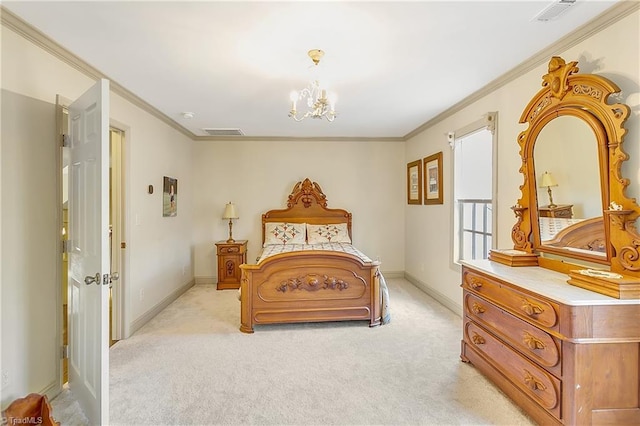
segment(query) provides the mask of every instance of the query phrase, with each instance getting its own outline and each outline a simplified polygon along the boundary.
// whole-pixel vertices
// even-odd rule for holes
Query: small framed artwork
[[[439,152],[423,159],[424,177],[424,204],[443,204],[443,192],[442,183],[443,179],[442,160],[443,152]]]
[[[177,202],[178,190],[177,179],[165,176],[163,180],[163,217],[173,217],[177,216]]]
[[[407,164],[407,190],[408,204],[422,204],[422,164],[420,160],[416,160]]]

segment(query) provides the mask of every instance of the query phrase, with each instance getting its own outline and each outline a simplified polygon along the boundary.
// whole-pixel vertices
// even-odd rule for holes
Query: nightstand
[[[240,264],[246,263],[246,258],[247,240],[236,240],[235,242],[229,243],[225,241],[220,241],[215,244],[217,248],[218,272],[217,290],[230,289],[236,289],[240,288],[241,276]]]
[[[539,217],[564,218],[572,218],[573,215],[572,210],[573,205],[557,205],[556,207],[552,208],[548,206],[544,206],[539,208]]]

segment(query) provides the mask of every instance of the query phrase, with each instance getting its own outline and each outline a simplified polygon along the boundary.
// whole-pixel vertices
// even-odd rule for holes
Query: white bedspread
[[[371,262],[371,259],[352,245],[347,243],[323,243],[321,244],[291,244],[269,245],[263,249],[261,254],[258,258],[257,262],[259,263],[265,259],[276,254],[298,251],[320,250],[323,251],[332,251],[348,253],[356,256],[365,262]]]
[[[539,217],[540,229],[540,235],[541,241],[547,241],[551,240],[563,229],[576,223],[584,221],[584,219],[555,218],[543,217]]]

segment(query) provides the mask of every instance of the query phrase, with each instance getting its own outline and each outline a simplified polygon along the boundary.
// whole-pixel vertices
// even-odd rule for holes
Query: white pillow
[[[292,223],[268,222],[265,225],[265,237],[264,248],[268,245],[299,244],[305,244],[305,223]]]
[[[351,243],[346,223],[335,224],[317,225],[307,224],[307,236],[308,244],[315,244],[332,242],[347,243]]]

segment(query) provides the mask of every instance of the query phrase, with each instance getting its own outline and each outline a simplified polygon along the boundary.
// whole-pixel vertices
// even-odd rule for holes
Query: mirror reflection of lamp
[[[539,187],[546,187],[549,197],[549,208],[554,208],[558,206],[553,203],[552,192],[551,187],[559,186],[558,185],[554,178],[550,173],[545,171],[542,175]]]
[[[235,205],[231,202],[228,202],[230,203],[226,204],[222,219],[229,219],[229,238],[226,243],[232,243],[236,241],[232,238],[232,220],[234,219],[238,219],[239,217],[236,211]]]

